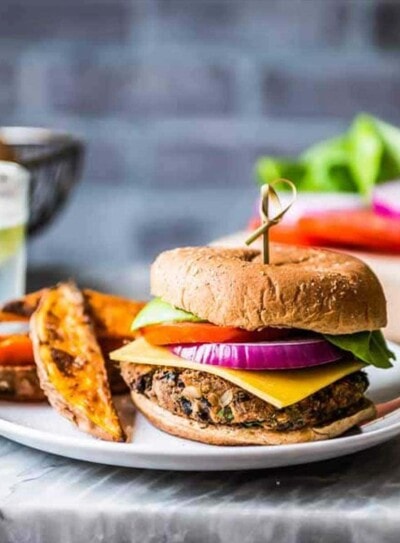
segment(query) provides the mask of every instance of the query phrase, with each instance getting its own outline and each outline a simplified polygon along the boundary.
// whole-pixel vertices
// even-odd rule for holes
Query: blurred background
[[[394,123],[400,123],[400,2],[386,0],[0,0],[0,124],[46,126],[80,135],[87,143],[87,155],[82,181],[55,223],[30,241],[29,262],[31,266],[66,262],[77,266],[118,265],[152,259],[159,251],[172,246],[203,243],[243,227],[250,216],[257,191],[253,173],[255,159],[262,154],[294,154],[316,141],[342,131],[356,112],[367,111]]]

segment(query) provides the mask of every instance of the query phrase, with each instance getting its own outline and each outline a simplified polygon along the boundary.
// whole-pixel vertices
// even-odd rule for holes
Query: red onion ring
[[[343,352],[323,338],[295,339],[288,341],[282,341],[251,343],[206,343],[172,345],[168,347],[170,351],[184,359],[201,364],[218,366],[240,370],[280,370],[310,367],[330,363],[338,360],[343,357]]]
[[[373,195],[372,203],[373,209],[375,213],[384,217],[400,220],[400,181],[396,180],[378,185],[375,187]]]

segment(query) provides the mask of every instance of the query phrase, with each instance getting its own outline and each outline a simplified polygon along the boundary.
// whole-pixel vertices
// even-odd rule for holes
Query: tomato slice
[[[298,225],[300,234],[304,236],[313,244],[354,248],[380,252],[400,253],[400,220],[380,216],[368,209],[336,211],[322,212],[300,218]]]
[[[400,253],[400,219],[379,216],[370,209],[354,209],[352,210],[342,210],[324,211],[305,215],[299,219],[297,223],[287,224],[279,224],[270,230],[270,239],[277,242],[301,245],[309,245],[339,247],[377,252],[392,253]],[[249,229],[256,229],[261,221],[255,218],[249,224]]]
[[[179,323],[166,323],[142,328],[139,332],[149,343],[156,345],[164,345],[184,343],[219,343],[232,342],[239,343],[243,342],[270,341],[282,339],[288,337],[291,331],[287,329],[271,328],[267,328],[261,331],[252,332],[233,327],[228,327],[218,326],[208,323],[198,323],[183,322]]]
[[[275,242],[296,245],[310,245],[311,243],[305,234],[301,232],[297,223],[289,223],[287,224],[283,223],[277,225],[270,229],[270,240]],[[255,217],[249,223],[248,228],[250,231],[255,230],[261,225],[261,220]]]
[[[286,225],[281,223],[270,230],[270,240],[275,242],[294,245],[310,245],[312,244],[309,238],[301,231],[296,223]]]
[[[0,337],[0,365],[7,366],[34,365],[34,360],[33,349],[31,341],[29,337],[25,335],[11,335]]]

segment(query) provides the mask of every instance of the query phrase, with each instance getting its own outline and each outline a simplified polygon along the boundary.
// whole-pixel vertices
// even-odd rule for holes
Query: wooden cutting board
[[[392,256],[380,255],[350,251],[346,251],[364,261],[373,270],[380,280],[383,286],[387,300],[388,316],[388,325],[384,330],[385,336],[389,339],[400,343],[400,256]],[[248,237],[248,232],[240,231],[212,242],[211,245],[228,246],[232,247],[245,246],[244,240]],[[256,241],[253,246],[256,246],[258,242]]]

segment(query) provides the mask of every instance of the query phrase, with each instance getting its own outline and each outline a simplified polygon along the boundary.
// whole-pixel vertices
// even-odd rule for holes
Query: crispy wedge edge
[[[80,430],[103,440],[121,442],[125,441],[125,436],[113,404],[103,356],[102,356],[94,334],[92,325],[85,306],[85,301],[82,293],[73,282],[60,284],[46,291],[41,297],[38,307],[32,315],[30,321],[31,337],[34,350],[34,354],[40,385],[50,403],[56,411],[76,425]],[[90,410],[75,405],[59,391],[59,389],[50,376],[49,365],[56,364],[51,354],[51,342],[46,341],[46,333],[43,338],[42,333],[47,327],[46,318],[53,307],[52,298],[63,297],[62,293],[63,289],[67,289],[77,301],[77,306],[71,315],[76,321],[76,326],[82,325],[86,327],[91,346],[97,358],[102,364],[100,370],[103,375],[102,383],[106,409],[111,416],[111,424],[108,428],[93,421],[90,415]]]

